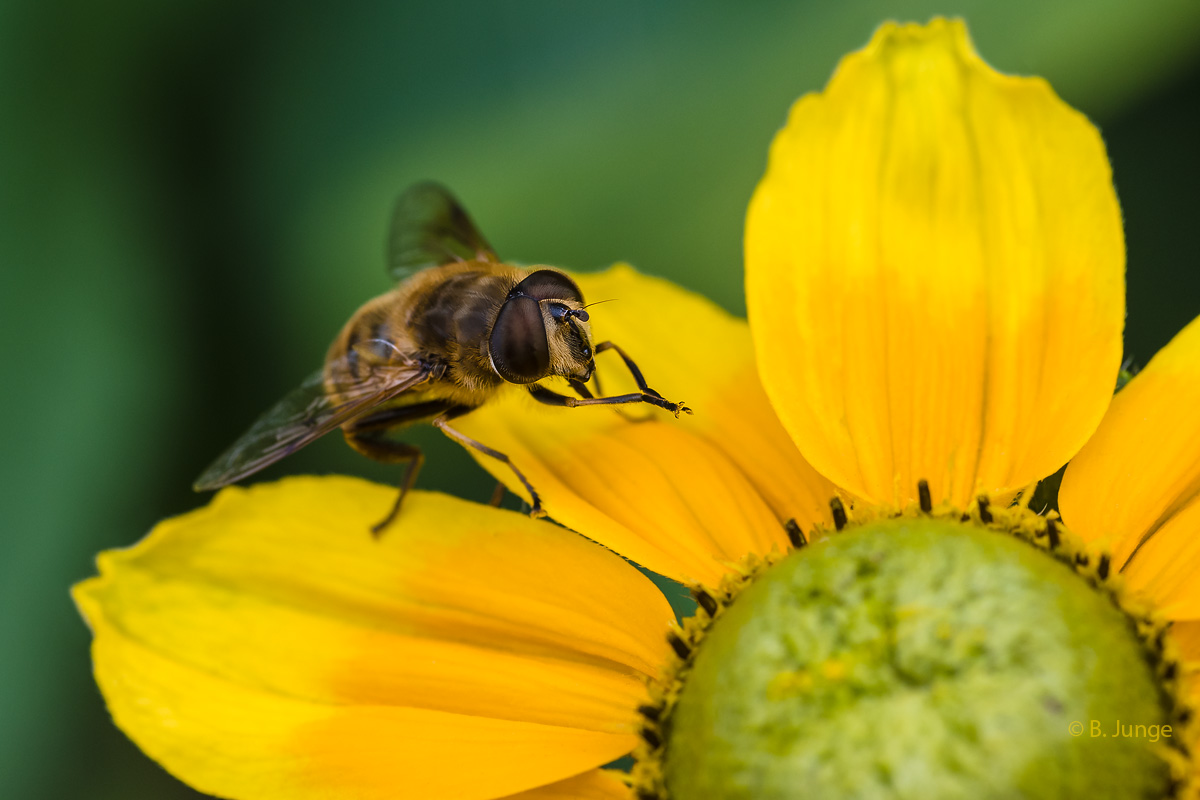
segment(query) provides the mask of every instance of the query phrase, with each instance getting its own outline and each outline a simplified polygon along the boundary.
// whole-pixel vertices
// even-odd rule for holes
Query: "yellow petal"
[[[541,406],[517,389],[463,419],[460,427],[484,443],[509,455],[538,491],[551,517],[651,569],[677,579],[716,582],[727,566],[747,553],[787,547],[781,521],[794,517],[805,528],[829,519],[828,502],[836,489],[803,461],[775,416],[757,378],[747,325],[707,300],[662,280],[640,275],[625,264],[601,273],[575,276],[588,301],[617,300],[594,308],[591,319],[595,341],[614,340],[636,361],[650,386],[672,401],[686,401],[696,414],[675,419],[667,412],[645,406],[626,407],[624,412],[605,407],[567,409]],[[607,352],[596,358],[604,395],[614,395],[637,389],[617,353]],[[514,491],[524,494],[507,467],[486,456],[477,460]]]
[[[95,674],[117,724],[155,760],[198,789],[223,796],[298,798],[495,798],[569,778],[631,750],[644,681],[665,659],[669,606],[649,581],[618,557],[556,526],[436,494],[411,494],[398,521],[376,542],[368,528],[394,500],[393,490],[350,478],[306,478],[224,491],[207,507],[163,523],[137,547],[100,556],[101,575],[75,587],[76,600],[93,629]]]
[[[1186,681],[1186,692],[1190,697],[1193,708],[1200,704],[1200,621],[1177,621],[1170,627],[1170,635],[1175,640],[1185,664],[1184,680]]]
[[[1185,595],[1194,595],[1188,617],[1200,617],[1200,585],[1188,591],[1188,581],[1176,573],[1184,564],[1193,563],[1198,539],[1195,519],[1200,512],[1200,359],[1200,317],[1179,333],[1145,368],[1117,394],[1099,429],[1066,470],[1058,499],[1065,523],[1082,536],[1112,549],[1115,563],[1123,565],[1137,551],[1125,569],[1130,580],[1143,585],[1155,579],[1170,581]]]
[[[1145,593],[1164,614],[1173,619],[1200,620],[1200,498],[1195,499],[1172,514],[1126,563],[1123,571],[1130,587]]]
[[[505,800],[633,800],[632,790],[618,777],[619,773],[609,770],[594,770],[570,779],[502,799]]]
[[[1043,80],[999,75],[978,58],[961,22],[936,19],[926,26],[885,24],[864,50],[845,57],[825,91],[801,98],[772,146],[769,167],[748,209],[745,247],[749,316],[766,391],[802,453],[817,470],[845,489],[876,502],[907,502],[921,477],[929,480],[935,498],[963,504],[979,492],[999,493],[1026,485],[1063,465],[1093,431],[1109,401],[1119,364],[1124,307],[1124,248],[1120,216],[1102,141],[1088,120],[1062,103]]]
[[[1181,653],[1185,659],[1200,666],[1200,621],[1184,621],[1171,624],[1170,633],[1180,649]]]

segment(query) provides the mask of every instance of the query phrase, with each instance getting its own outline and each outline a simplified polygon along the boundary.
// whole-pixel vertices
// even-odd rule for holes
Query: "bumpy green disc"
[[[946,520],[923,518],[878,521],[791,554],[743,592],[703,639],[669,720],[663,769],[671,800],[831,798],[1048,798],[1163,798],[1170,777],[1160,751],[1168,744],[1166,701],[1131,623],[1106,595],[1045,553],[1009,536]]]

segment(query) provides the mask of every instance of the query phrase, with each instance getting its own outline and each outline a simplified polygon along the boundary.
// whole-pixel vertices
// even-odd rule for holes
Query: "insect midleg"
[[[671,412],[677,417],[682,412],[691,413],[690,409],[680,403],[673,403],[664,399],[660,395],[639,392],[607,397],[594,397],[576,398],[560,394],[538,384],[532,384],[527,387],[530,394],[537,401],[548,405],[573,408],[594,405],[617,405],[647,403]]]
[[[434,400],[389,408],[373,413],[369,413],[355,419],[346,428],[356,433],[369,432],[394,428],[413,422],[429,419],[438,415],[453,407],[451,402],[443,400]]]
[[[366,430],[348,429],[344,433],[347,443],[357,451],[375,460],[385,463],[406,463],[407,465],[399,483],[399,492],[391,510],[381,521],[372,526],[371,531],[377,538],[396,518],[407,494],[411,489],[424,462],[423,452],[416,446],[386,439],[382,430]]]
[[[527,479],[506,454],[489,447],[449,426],[449,422],[475,409],[471,406],[457,406],[450,409],[433,420],[432,424],[448,436],[463,444],[473,448],[506,464],[513,472],[529,493],[531,501],[531,506],[530,516],[539,517],[546,515],[541,506],[540,498],[536,491]]]
[[[593,395],[586,385],[582,381],[575,379],[570,379],[569,384],[576,393],[582,398],[588,399],[593,397]],[[592,378],[596,381],[597,387],[597,391],[602,394],[602,390],[600,384],[599,376],[596,375]]]

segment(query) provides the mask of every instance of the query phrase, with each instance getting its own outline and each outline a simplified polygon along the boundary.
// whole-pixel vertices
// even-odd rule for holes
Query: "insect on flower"
[[[392,222],[388,252],[388,272],[401,283],[395,289],[366,303],[350,318],[329,349],[324,367],[263,415],[195,481],[196,491],[215,489],[245,478],[340,426],[350,447],[382,463],[407,463],[393,511],[372,529],[377,534],[394,519],[424,460],[418,447],[391,439],[397,428],[428,421],[452,439],[508,464],[530,495],[532,516],[544,515],[537,492],[508,456],[456,430],[450,423],[484,404],[505,384],[525,385],[533,398],[547,405],[569,407],[646,403],[678,414],[691,411],[680,403],[669,402],[648,386],[636,364],[616,344],[607,341],[594,345],[582,292],[566,274],[546,267],[524,268],[502,263],[462,208],[443,186],[427,182],[413,186],[398,198]],[[641,391],[608,397],[594,396],[587,386],[595,374],[595,355],[612,349],[622,358]],[[579,397],[563,395],[538,383],[552,376],[564,378]]]

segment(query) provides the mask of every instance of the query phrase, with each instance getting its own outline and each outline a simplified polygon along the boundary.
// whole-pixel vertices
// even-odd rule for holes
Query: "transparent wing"
[[[395,280],[402,280],[416,271],[453,262],[474,260],[499,261],[492,248],[484,238],[465,211],[446,188],[434,182],[423,182],[410,187],[397,200],[393,214],[388,246],[388,272]]]
[[[391,344],[375,340],[368,340],[312,376],[263,415],[229,448],[206,469],[192,486],[197,492],[216,489],[244,478],[283,458],[347,422],[429,379],[430,369],[414,360],[402,359],[381,363],[370,363],[366,358],[378,352],[379,346]],[[351,376],[341,380],[336,394],[330,395],[326,389],[326,368],[332,375]]]

